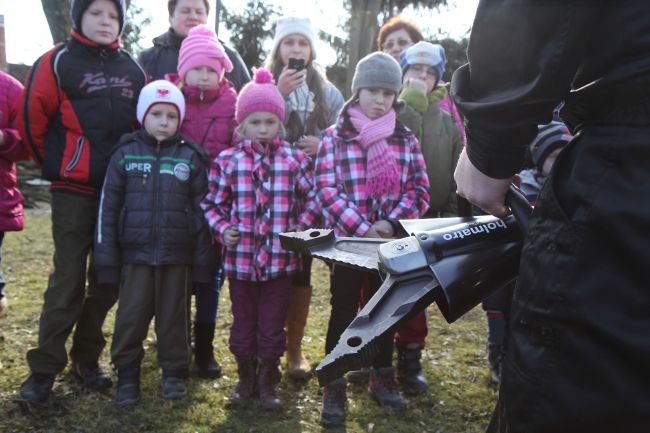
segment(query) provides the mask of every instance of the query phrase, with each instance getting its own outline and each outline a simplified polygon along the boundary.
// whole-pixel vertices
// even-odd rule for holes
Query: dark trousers
[[[333,350],[343,332],[356,316],[358,311],[362,287],[366,286],[371,297],[381,285],[380,276],[340,266],[333,265],[330,279],[331,309],[326,338],[325,352],[328,353]],[[375,368],[387,367],[392,365],[393,345],[393,333],[387,333],[383,336],[378,338],[379,353],[373,362]]]
[[[286,349],[286,334],[284,328],[290,301],[291,287],[291,277],[283,277],[267,281],[260,282],[229,279],[229,286],[232,305],[233,323],[230,330],[229,348],[234,355],[239,357],[280,358]]]
[[[497,408],[488,432],[634,432],[647,432],[650,422],[650,273],[650,127],[588,127],[580,137],[563,150],[540,194],[523,249],[519,278],[512,298],[510,327]]]
[[[52,232],[54,244],[53,271],[50,276],[48,286],[44,294],[44,302],[40,316],[38,346],[27,352],[27,359],[31,371],[56,374],[64,369],[68,361],[65,346],[66,341],[74,326],[75,328],[70,355],[75,362],[84,363],[97,361],[106,342],[102,333],[102,325],[109,310],[116,302],[118,293],[117,286],[98,285],[92,262],[92,249],[98,202],[96,198],[65,192],[52,192],[51,206]]]
[[[139,364],[144,353],[142,344],[147,335],[151,320],[155,315],[155,331],[157,339],[157,353],[159,365],[164,372],[174,372],[187,375],[190,361],[190,347],[189,324],[190,313],[189,276],[189,267],[185,265],[166,265],[156,266],[137,264],[127,264],[122,267],[121,282],[119,292],[119,301],[111,350],[112,361],[118,370]]]

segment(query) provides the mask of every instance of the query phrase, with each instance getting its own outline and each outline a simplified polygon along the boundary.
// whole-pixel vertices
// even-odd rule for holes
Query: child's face
[[[428,94],[432,91],[437,80],[437,71],[432,67],[428,65],[424,64],[415,64],[410,66],[403,75],[403,82],[409,79],[416,79],[421,81],[426,84],[426,94]]]
[[[221,77],[214,69],[208,66],[200,66],[202,67],[193,68],[188,71],[185,77],[185,84],[192,86],[197,86],[202,89],[210,89],[218,87]]]
[[[253,112],[245,119],[244,123],[243,136],[257,143],[265,143],[269,142],[277,137],[280,129],[280,120],[275,114],[268,112]]]
[[[282,39],[279,48],[279,53],[280,59],[286,67],[289,63],[289,58],[296,58],[303,59],[306,66],[309,62],[311,57],[311,46],[307,38],[299,34],[291,34]]]
[[[147,132],[159,141],[164,140],[176,134],[179,126],[179,114],[175,105],[164,103],[156,103],[150,107],[145,117],[143,126]]]
[[[85,10],[81,20],[81,31],[87,38],[100,45],[109,45],[117,40],[120,26],[119,17],[119,13],[114,2],[110,0],[96,0]]]
[[[370,119],[376,119],[387,113],[392,107],[395,97],[395,93],[391,90],[380,88],[362,88],[359,93],[359,105],[364,114]]]
[[[542,171],[543,176],[548,176],[556,160],[562,149],[563,148],[559,148],[554,150],[548,155],[543,164]]]
[[[173,13],[169,18],[170,24],[175,33],[183,37],[187,36],[190,29],[200,24],[206,24],[208,19],[206,8],[203,0],[179,0],[177,3]]]

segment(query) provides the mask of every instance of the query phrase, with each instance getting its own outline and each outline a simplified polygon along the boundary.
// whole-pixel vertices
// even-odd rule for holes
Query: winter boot
[[[214,354],[213,342],[215,330],[215,323],[206,323],[194,322],[194,356],[195,362],[198,368],[199,377],[215,379],[220,377],[222,373],[222,369],[215,359]]]
[[[428,385],[427,380],[423,373],[421,365],[421,359],[422,347],[417,343],[410,343],[403,347],[398,347],[397,378],[401,385],[403,392],[410,395],[418,395],[426,392]]]
[[[163,371],[161,387],[162,385],[162,397],[166,400],[184,398],[187,394],[187,390],[186,381],[189,376],[189,369],[185,369],[183,370],[173,370]]]
[[[51,393],[55,379],[55,374],[47,373],[41,373],[31,372],[24,382],[22,384],[19,393],[19,401],[28,405],[33,404],[39,405],[45,403]]]
[[[371,369],[370,384],[368,390],[369,394],[383,407],[391,408],[401,411],[406,409],[407,401],[403,398],[398,389],[395,380],[395,367],[383,367],[385,368]]]
[[[311,371],[311,367],[302,354],[301,347],[312,295],[312,286],[292,286],[292,297],[288,312],[286,324],[287,343],[286,358],[289,377],[298,380],[303,380],[307,379]]]
[[[94,392],[103,392],[108,390],[112,385],[112,380],[110,374],[105,371],[100,367],[98,361],[86,363],[73,363],[72,368],[72,372],[77,378],[83,382],[85,388]]]
[[[258,373],[258,389],[262,407],[267,410],[278,410],[282,408],[282,404],[277,392],[277,385],[280,379],[279,362],[279,358],[261,358]]]
[[[501,377],[502,348],[502,345],[498,344],[492,344],[488,343],[487,348],[487,352],[488,360],[490,368],[490,384],[498,389],[500,383]]]
[[[140,365],[123,368],[118,369],[118,380],[115,400],[117,407],[126,407],[137,403],[140,399]]]
[[[255,357],[236,357],[237,369],[239,378],[234,391],[231,394],[229,398],[229,405],[232,407],[240,407],[245,406],[254,394],[256,385],[257,361]]]
[[[339,378],[326,385],[323,389],[323,402],[320,421],[320,424],[325,427],[330,428],[342,426],[345,422],[346,416],[346,410],[347,396],[346,394],[347,382],[345,378]]]

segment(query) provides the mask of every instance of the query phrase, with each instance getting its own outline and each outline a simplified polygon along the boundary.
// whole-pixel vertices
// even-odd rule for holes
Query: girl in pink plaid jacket
[[[208,222],[217,241],[225,245],[224,270],[229,282],[233,321],[230,333],[229,346],[237,361],[239,380],[230,398],[231,406],[240,406],[247,403],[257,388],[263,407],[272,411],[281,407],[276,388],[279,378],[279,359],[285,351],[286,341],[284,326],[290,299],[291,275],[300,270],[300,255],[281,248],[278,233],[296,229],[303,230],[309,228],[316,219],[312,188],[312,171],[309,158],[301,151],[283,140],[284,99],[277,89],[268,70],[262,68],[255,71],[254,80],[243,88],[237,101],[236,118],[240,124],[235,131],[238,143],[232,148],[222,151],[214,162],[209,174],[209,191],[202,204]]]

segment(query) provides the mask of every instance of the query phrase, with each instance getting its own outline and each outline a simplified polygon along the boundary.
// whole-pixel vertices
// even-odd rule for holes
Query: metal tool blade
[[[281,243],[282,247],[288,250],[303,252],[332,263],[365,271],[378,271],[378,247],[389,240],[373,238],[334,237],[332,230],[311,229],[303,232],[289,232],[280,234]]]
[[[336,346],[322,361],[315,370],[320,384],[324,385],[342,376],[349,371],[367,366],[371,364],[378,351],[377,342],[378,337],[388,332],[394,332],[400,325],[425,308],[439,297],[444,295],[434,274],[428,267],[400,275],[388,275],[381,286],[352,322],[342,334]]]

